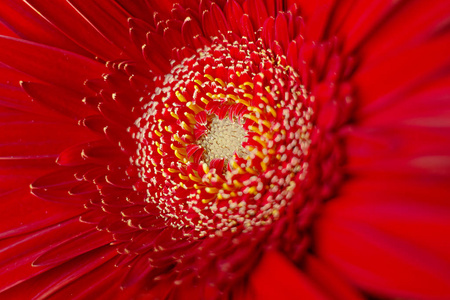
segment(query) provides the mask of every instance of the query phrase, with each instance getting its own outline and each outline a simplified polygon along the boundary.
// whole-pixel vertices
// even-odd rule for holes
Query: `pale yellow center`
[[[228,118],[221,119],[214,117],[211,122],[207,134],[200,139],[198,144],[205,149],[203,160],[208,163],[212,160],[224,158],[226,163],[232,159],[235,153],[239,156],[244,157],[249,152],[241,144],[246,141],[246,130],[236,121],[232,121]]]

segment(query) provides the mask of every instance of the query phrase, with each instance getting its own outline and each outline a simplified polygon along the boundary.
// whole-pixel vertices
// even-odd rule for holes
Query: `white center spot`
[[[226,163],[230,161],[235,154],[241,157],[248,155],[248,151],[241,145],[247,140],[246,136],[247,132],[238,122],[232,121],[228,118],[225,118],[221,120],[217,117],[214,117],[211,121],[208,132],[204,136],[199,139],[198,144],[205,150],[204,155],[204,161],[209,163],[214,159],[219,159],[224,158]]]

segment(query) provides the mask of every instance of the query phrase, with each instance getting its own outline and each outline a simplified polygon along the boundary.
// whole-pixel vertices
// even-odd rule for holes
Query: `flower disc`
[[[91,0],[27,1],[7,0],[0,4],[0,299],[350,299],[450,299],[450,244],[444,242],[450,234],[450,134],[450,25],[450,1],[173,0]]]
[[[143,116],[135,122],[135,127],[130,129],[138,143],[138,151],[131,161],[139,167],[139,176],[146,183],[147,201],[157,204],[161,215],[170,225],[183,231],[184,235],[198,237],[217,234],[227,231],[248,231],[254,227],[270,224],[277,219],[307,174],[307,160],[312,126],[311,119],[312,111],[309,98],[299,76],[286,62],[285,56],[275,54],[270,50],[265,50],[261,38],[254,43],[244,39],[232,43],[214,38],[211,45],[198,50],[196,54],[173,66],[170,73],[155,80],[160,84],[155,91],[142,99],[145,104]]]

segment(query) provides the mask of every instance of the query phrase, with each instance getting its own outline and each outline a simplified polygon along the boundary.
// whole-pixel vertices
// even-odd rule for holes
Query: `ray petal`
[[[12,67],[46,82],[78,91],[85,91],[84,83],[87,78],[93,78],[100,77],[106,70],[105,66],[97,62],[74,53],[44,45],[8,37],[0,36],[0,55],[4,63]]]
[[[313,282],[289,260],[281,254],[277,252],[267,252],[251,276],[250,281],[257,299],[291,299],[315,299],[319,300],[332,299],[323,293],[317,285]]]

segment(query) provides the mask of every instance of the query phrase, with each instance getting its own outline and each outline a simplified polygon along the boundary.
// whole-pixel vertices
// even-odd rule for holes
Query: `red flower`
[[[446,240],[450,227],[450,133],[450,41],[448,1],[271,1],[255,0],[179,1],[121,0],[44,2],[5,0],[0,5],[0,80],[0,159],[0,267],[0,297],[7,299],[142,299],[362,299],[369,298],[446,299],[450,297],[450,246]]]

